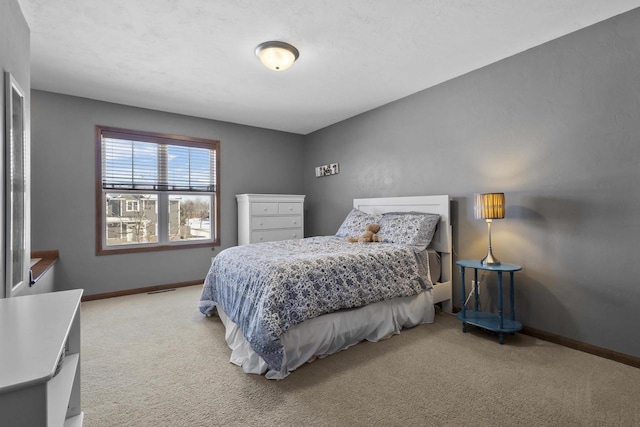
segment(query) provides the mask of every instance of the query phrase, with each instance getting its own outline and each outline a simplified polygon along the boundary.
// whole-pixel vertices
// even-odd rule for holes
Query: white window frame
[[[125,201],[126,205],[125,211],[130,212],[136,212],[140,210],[139,207],[139,201],[137,200],[127,200]],[[135,203],[135,209],[133,206]],[[131,208],[130,206],[131,204]]]

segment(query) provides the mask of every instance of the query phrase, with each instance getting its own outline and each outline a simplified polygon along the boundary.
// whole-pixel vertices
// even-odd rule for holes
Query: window
[[[130,211],[138,211],[139,209],[139,205],[137,200],[127,200],[127,209],[125,210]]]
[[[16,80],[9,72],[4,72],[5,105],[5,130],[3,147],[4,159],[0,159],[4,181],[5,196],[3,202],[6,226],[4,240],[5,260],[3,282],[4,289],[0,288],[0,298],[4,296],[9,297],[17,295],[25,288],[29,281],[28,268],[29,240],[30,218],[28,201],[29,193],[28,179],[29,175],[29,145],[26,139],[26,131],[29,127],[29,122],[25,118],[25,97],[24,92]]]
[[[175,249],[219,244],[219,141],[106,127],[96,125],[96,201],[97,205],[96,244],[96,254],[104,254]]]

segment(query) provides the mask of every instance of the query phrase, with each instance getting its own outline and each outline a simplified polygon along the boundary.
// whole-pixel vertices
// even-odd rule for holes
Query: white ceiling
[[[306,134],[406,96],[592,24],[640,6],[639,0],[247,0],[19,0],[31,29],[31,88],[100,100],[302,134]],[[298,47],[301,56],[289,70],[278,72],[267,70],[254,55],[255,46],[266,40],[282,40]]]

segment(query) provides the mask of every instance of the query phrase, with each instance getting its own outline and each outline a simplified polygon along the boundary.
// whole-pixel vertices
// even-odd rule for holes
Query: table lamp
[[[486,257],[481,262],[484,266],[500,265],[500,261],[496,259],[492,253],[491,236],[491,224],[493,219],[501,219],[505,217],[505,198],[504,193],[486,193],[482,194],[476,194],[475,199],[475,219],[485,219],[488,226],[488,252]]]

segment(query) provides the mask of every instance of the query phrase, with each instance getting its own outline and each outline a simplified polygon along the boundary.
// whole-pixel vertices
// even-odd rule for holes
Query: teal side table
[[[515,321],[514,302],[514,273],[521,270],[522,266],[506,263],[502,263],[498,265],[483,265],[481,261],[477,260],[460,260],[455,263],[461,268],[462,294],[462,310],[457,314],[457,318],[462,321],[462,331],[466,333],[466,325],[471,324],[491,331],[498,332],[500,345],[504,343],[504,333],[513,333],[522,330],[522,323]],[[498,314],[478,310],[478,270],[492,271],[497,273],[498,283]],[[474,289],[475,303],[473,311],[465,308],[465,300],[466,296],[465,283],[465,268],[470,268],[474,269]],[[508,272],[510,277],[509,285],[510,289],[510,314],[509,318],[504,318],[503,313],[502,273]]]

